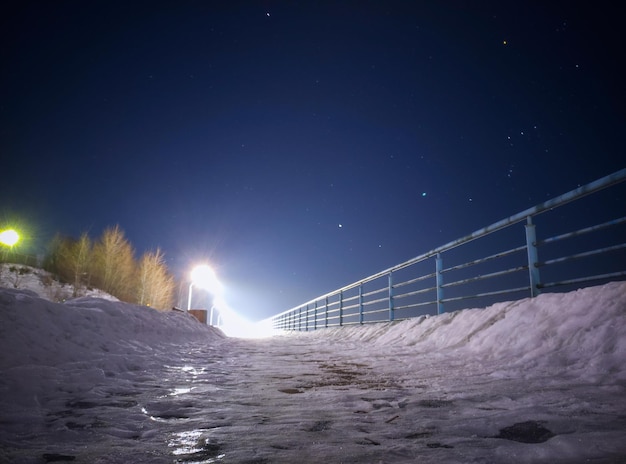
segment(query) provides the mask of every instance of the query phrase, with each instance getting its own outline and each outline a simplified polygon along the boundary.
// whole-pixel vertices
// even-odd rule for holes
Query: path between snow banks
[[[143,308],[87,298],[61,306],[20,292],[0,290],[1,339],[0,462],[151,463],[239,463],[520,462],[524,463],[623,462],[626,456],[623,432],[626,428],[626,297],[626,283],[616,283],[568,294],[543,295],[537,299],[392,324],[338,329],[259,340],[225,339],[180,314],[165,316]]]

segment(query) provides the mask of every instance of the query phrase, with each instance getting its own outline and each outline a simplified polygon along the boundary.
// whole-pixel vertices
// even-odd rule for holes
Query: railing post
[[[535,297],[539,294],[540,276],[538,265],[538,252],[536,242],[536,235],[535,226],[532,221],[532,216],[527,216],[527,223],[525,226],[528,263],[531,297]]]
[[[393,281],[392,272],[389,272],[388,277],[388,293],[389,315],[389,322],[394,321],[395,315],[394,307],[393,290]]]
[[[443,300],[444,296],[443,287],[443,274],[442,272],[443,268],[443,264],[442,260],[441,253],[437,253],[436,258],[436,285],[437,307],[437,314],[439,315],[444,312],[444,305]]]
[[[314,303],[314,326],[313,330],[316,330],[317,328],[317,318],[318,306],[317,299]]]
[[[298,331],[301,331],[302,325],[302,307],[299,307],[298,310]]]
[[[328,326],[328,296],[326,296],[325,299],[325,328],[329,327]]]
[[[342,326],[343,324],[343,291],[340,291],[339,294],[339,325]]]
[[[364,320],[363,307],[363,293],[362,282],[359,286],[359,297],[358,295],[359,301],[359,323],[363,325]]]
[[[305,331],[308,331],[309,313],[309,304],[306,305],[305,314]]]

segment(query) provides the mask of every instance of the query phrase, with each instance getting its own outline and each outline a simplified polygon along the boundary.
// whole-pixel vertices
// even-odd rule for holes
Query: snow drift
[[[33,292],[26,290],[0,289],[0,340],[2,352],[0,360],[0,369],[29,365],[53,366],[68,362],[93,361],[106,357],[140,351],[145,352],[168,348],[182,341],[207,341],[224,338],[220,331],[200,323],[187,313],[178,311],[160,312],[147,307],[114,302],[98,298],[84,297],[69,300],[62,304],[41,299]]]
[[[546,293],[533,298],[495,304],[485,309],[470,309],[434,316],[427,316],[391,323],[385,323],[370,327],[352,326],[313,332],[308,336],[324,338],[334,337],[371,344],[380,348],[392,346],[404,347],[413,352],[438,354],[453,351],[459,356],[479,356],[483,360],[507,360],[508,365],[512,367],[522,364],[526,366],[576,368],[585,376],[608,375],[626,382],[626,282],[613,282],[600,287],[583,288],[569,293]]]

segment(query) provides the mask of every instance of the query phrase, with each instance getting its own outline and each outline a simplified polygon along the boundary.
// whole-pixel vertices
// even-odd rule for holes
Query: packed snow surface
[[[626,463],[626,282],[617,282],[564,294],[543,294],[536,298],[497,304],[491,307],[391,323],[328,329],[252,340],[228,338],[183,312],[160,313],[151,309],[87,296],[57,304],[27,290],[0,288],[0,461],[14,463],[320,463]]]

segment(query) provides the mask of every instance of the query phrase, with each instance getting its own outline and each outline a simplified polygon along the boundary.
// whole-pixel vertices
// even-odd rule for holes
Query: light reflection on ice
[[[168,447],[176,448],[173,452],[174,455],[187,454],[193,453],[199,451],[199,448],[196,447],[199,439],[203,432],[200,430],[193,430],[191,431],[186,431],[175,433],[174,432],[172,440],[168,443]]]
[[[144,415],[148,416],[149,419],[155,422],[167,422],[166,420],[158,417],[156,417],[150,414],[144,406],[143,408],[142,406],[141,411]]]
[[[177,387],[179,388],[175,388],[173,392],[172,392],[167,396],[177,396],[183,394],[188,393],[192,391],[194,387]]]
[[[185,457],[183,459],[179,459],[174,462],[181,462],[197,464],[208,464],[218,462],[224,458],[225,454],[219,452],[219,445],[210,443],[207,439],[203,437],[205,430],[191,430],[189,431],[177,432],[173,434],[171,439],[168,443],[168,447],[173,448],[172,453],[175,456]]]
[[[203,367],[199,368],[196,366],[185,365],[181,366],[177,366],[165,365],[164,367],[170,370],[175,371],[181,371],[186,373],[190,373],[194,378],[201,375],[205,374],[207,371],[207,369]]]

